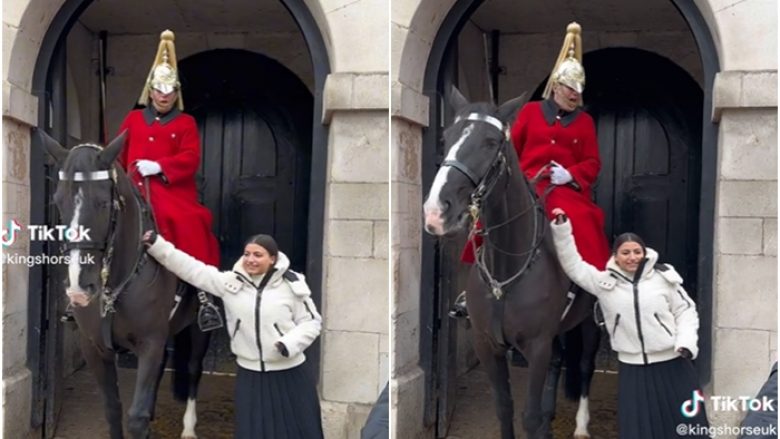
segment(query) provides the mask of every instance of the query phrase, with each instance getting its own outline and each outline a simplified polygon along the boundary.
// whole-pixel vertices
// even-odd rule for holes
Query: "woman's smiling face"
[[[258,244],[250,243],[245,246],[242,263],[244,270],[251,275],[261,275],[266,273],[273,265],[276,261],[276,257],[270,255],[266,249]]]
[[[634,273],[645,256],[645,251],[639,243],[631,241],[627,241],[618,248],[614,256],[617,264],[621,269],[629,273]]]

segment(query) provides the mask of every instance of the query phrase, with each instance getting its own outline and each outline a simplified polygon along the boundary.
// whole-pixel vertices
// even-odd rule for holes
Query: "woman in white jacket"
[[[562,209],[556,209],[552,212],[556,217],[551,226],[558,256],[563,269],[572,281],[598,298],[605,320],[612,347],[618,353],[619,365],[618,420],[620,437],[634,439],[666,439],[680,436],[677,425],[707,427],[708,424],[697,376],[691,360],[697,356],[697,347],[699,320],[695,305],[682,286],[683,279],[670,265],[657,263],[658,255],[653,249],[647,248],[640,237],[632,233],[621,234],[615,241],[612,255],[603,272],[582,260],[574,242],[571,225]],[[709,437],[704,430],[686,430],[684,437]],[[683,407],[684,402],[693,398],[692,402]]]
[[[222,298],[231,342],[231,350],[237,357],[238,368],[235,392],[235,439],[314,439],[323,437],[319,400],[314,382],[301,367],[305,360],[304,350],[320,335],[321,319],[311,298],[311,294],[303,276],[289,269],[289,260],[279,249],[273,238],[267,235],[255,235],[246,243],[243,256],[234,264],[232,271],[224,271],[196,260],[151,231],[143,235],[150,255],[181,279],[203,290]]]

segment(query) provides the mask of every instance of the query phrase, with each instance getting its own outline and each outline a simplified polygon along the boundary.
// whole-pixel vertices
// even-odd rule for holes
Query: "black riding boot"
[[[224,325],[223,320],[218,308],[213,301],[213,297],[203,291],[198,291],[197,296],[200,303],[200,306],[197,319],[199,327],[202,332],[206,332],[223,327]]]
[[[459,295],[447,314],[452,318],[467,318],[469,317],[467,308],[466,303],[466,299],[465,290],[459,294]]]

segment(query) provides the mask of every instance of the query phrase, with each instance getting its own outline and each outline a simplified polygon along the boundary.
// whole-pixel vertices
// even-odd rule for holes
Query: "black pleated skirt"
[[[239,366],[236,379],[235,398],[235,439],[322,439],[323,435],[319,400],[314,383],[302,366],[286,370],[267,372],[261,372],[245,369]]]
[[[620,363],[619,369],[618,411],[619,437],[623,439],[633,439],[710,438],[705,432],[698,431],[696,427],[708,427],[704,404],[699,404],[699,413],[691,418],[683,416],[681,408],[683,402],[692,398],[693,391],[700,388],[695,368],[690,360],[679,357],[672,360],[646,365],[635,365]]]

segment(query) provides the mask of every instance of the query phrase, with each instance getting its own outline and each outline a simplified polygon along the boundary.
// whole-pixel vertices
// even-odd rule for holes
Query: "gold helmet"
[[[174,33],[169,30],[165,30],[161,34],[158,50],[141,95],[138,101],[139,105],[148,105],[150,90],[155,89],[166,94],[180,89],[180,83],[178,78],[177,63],[174,42]],[[180,90],[178,94],[177,105],[179,110],[183,110],[183,100]]]
[[[552,90],[552,84],[559,83],[565,85],[575,90],[579,93],[584,92],[585,80],[585,73],[582,63],[582,53],[581,28],[578,23],[572,22],[567,27],[567,33],[562,47],[546,86],[543,95],[545,99],[549,97]],[[579,105],[582,105],[582,98],[580,97]]]

